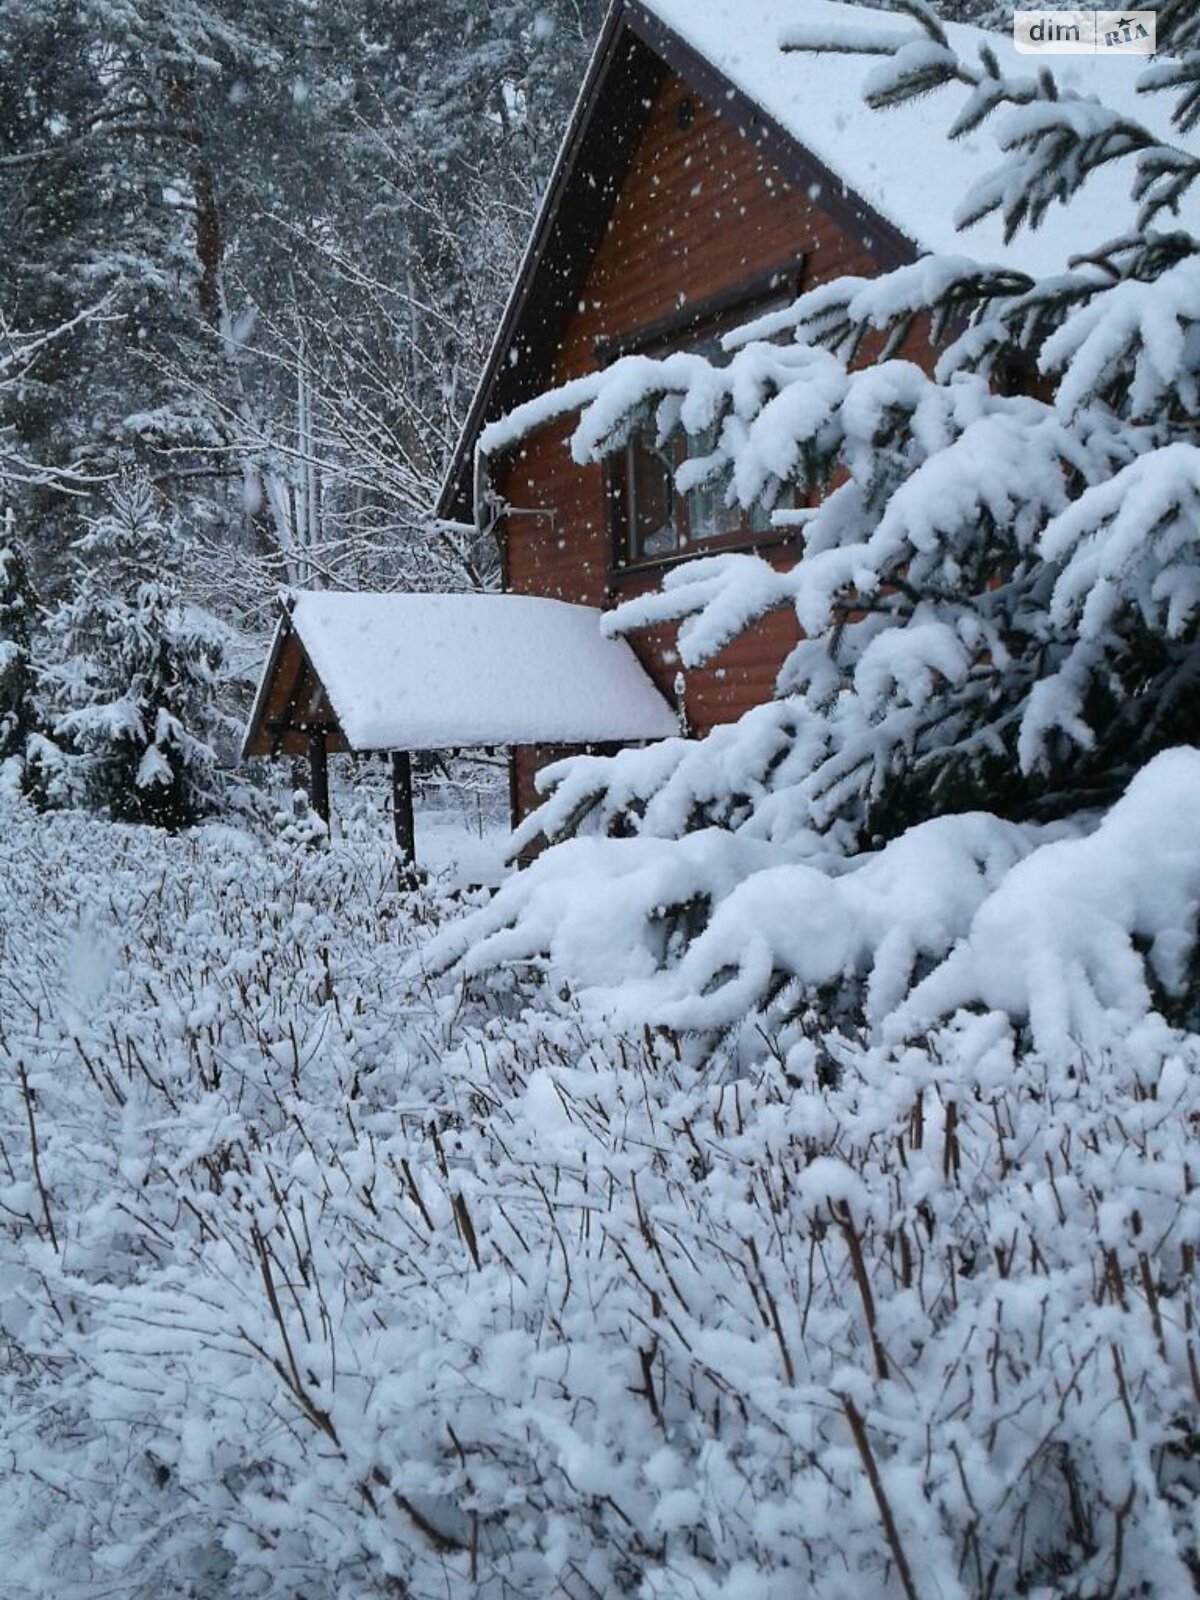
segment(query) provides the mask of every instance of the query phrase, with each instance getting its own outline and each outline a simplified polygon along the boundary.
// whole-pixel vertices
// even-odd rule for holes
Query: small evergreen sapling
[[[33,694],[34,683],[31,653],[31,636],[36,607],[36,598],[21,549],[14,539],[14,519],[11,511],[6,514],[0,544],[0,764],[24,755],[27,741],[35,725]]]
[[[48,676],[54,735],[64,752],[69,777],[60,792],[119,821],[148,823],[178,830],[217,807],[221,785],[213,743],[221,721],[215,690],[224,648],[214,624],[182,603],[178,588],[165,571],[170,531],[160,514],[152,486],[141,477],[125,480],[113,494],[110,506],[77,544],[84,563],[77,593],[51,619],[58,663]]]
[[[329,843],[329,831],[327,825],[312,808],[307,791],[297,788],[275,814],[273,819],[277,845],[286,856],[298,849],[305,850],[319,848]]]

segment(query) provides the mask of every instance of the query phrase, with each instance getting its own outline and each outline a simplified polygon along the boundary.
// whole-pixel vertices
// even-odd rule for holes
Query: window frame
[[[784,294],[799,295],[807,257],[799,255],[776,267],[700,301],[680,304],[676,311],[618,337],[596,341],[595,350],[598,365],[605,366],[627,354],[662,354],[704,343],[747,321],[759,306]],[[688,560],[721,551],[766,549],[795,543],[794,529],[753,529],[749,515],[744,513],[739,527],[690,541],[688,524],[690,495],[674,492],[680,542],[671,551],[636,557],[629,548],[630,519],[620,513],[628,478],[624,451],[619,463],[614,456],[605,461],[603,481],[609,537],[609,591],[648,573],[657,573]],[[674,468],[686,460],[686,446],[680,438],[673,447]]]

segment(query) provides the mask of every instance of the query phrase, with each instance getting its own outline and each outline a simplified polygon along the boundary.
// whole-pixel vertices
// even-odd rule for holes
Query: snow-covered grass
[[[804,1013],[722,1054],[664,1030],[611,1032],[556,989],[501,974],[431,990],[405,973],[452,908],[434,892],[399,893],[390,851],[370,836],[315,850],[269,847],[222,826],[174,837],[8,807],[0,831],[0,1461],[0,1555],[5,1596],[246,1598],[699,1596],[706,1600],[1144,1596],[1178,1600],[1196,1581],[1196,1131],[1200,1121],[1200,1041],[1149,1015],[1122,1043],[1068,1060],[1038,1051],[1003,1011],[964,1011],[899,1046],[818,1032]]]

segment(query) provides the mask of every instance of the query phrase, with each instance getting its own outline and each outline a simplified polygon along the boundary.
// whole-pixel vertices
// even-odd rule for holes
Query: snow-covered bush
[[[395,888],[395,853],[374,844],[311,853],[284,843],[265,852],[251,837],[214,823],[179,836],[94,822],[74,813],[36,816],[17,805],[6,807],[0,832],[0,1270],[6,1291],[0,1318],[0,1450],[7,1486],[0,1536],[6,1595],[389,1593],[383,1576],[355,1577],[380,1559],[358,1518],[372,1492],[371,1443],[349,1426],[343,1466],[329,1437],[302,1396],[317,1372],[370,1406],[361,1360],[384,1361],[379,1320],[354,1283],[372,1179],[362,1163],[378,1134],[404,1125],[406,1095],[396,1037],[410,1003],[391,988],[403,902]],[[295,1312],[310,1289],[328,1298],[305,1334],[273,1320]],[[285,1217],[310,1237],[296,1261],[277,1259]],[[369,1244],[381,1261],[398,1265],[399,1236]],[[308,1344],[332,1338],[333,1371]],[[404,1515],[385,1494],[382,1526]]]
[[[34,749],[35,788],[45,804],[80,803],[118,820],[181,827],[218,808],[222,781],[214,745],[224,724],[216,688],[225,645],[219,625],[184,603],[169,571],[171,531],[160,514],[152,485],[137,475],[117,484],[108,509],[79,541],[80,571],[76,592],[47,619],[52,661],[43,671],[45,711],[57,750],[47,742]]]
[[[755,1050],[723,1059],[656,1031],[621,1034],[547,988],[493,979],[489,999],[426,993],[401,977],[439,903],[396,891],[394,852],[369,843],[266,851],[224,826],[173,835],[9,808],[0,831],[0,1455],[7,1481],[0,1516],[5,1595],[216,1600],[604,1596],[760,1600],[954,1597],[1177,1600],[1196,1583],[1195,1494],[1198,1039],[1152,1016],[1086,1057],[1064,1049],[1054,1025],[975,1009],[927,1020],[988,983],[989,935],[899,1037],[868,1044],[802,1016],[762,1023]],[[1017,865],[992,899],[994,937],[1009,938],[1020,906]],[[1181,798],[1169,764],[1131,804],[1140,811]],[[1059,885],[1091,869],[1064,840]]]
[[[288,796],[285,806],[275,813],[273,820],[276,840],[282,849],[309,849],[318,847],[328,842],[329,834],[328,826],[312,808],[310,797],[305,790],[297,789]]]

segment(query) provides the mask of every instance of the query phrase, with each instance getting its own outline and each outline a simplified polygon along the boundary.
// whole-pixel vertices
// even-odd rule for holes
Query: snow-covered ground
[[[510,834],[506,767],[497,763],[458,762],[449,777],[439,771],[417,771],[414,778],[414,835],[418,865],[435,879],[439,890],[450,891],[478,886],[496,887],[509,872],[506,857]],[[383,763],[335,758],[331,765],[332,828],[335,841],[352,836],[385,844],[392,838],[389,780]]]
[[[423,868],[451,887],[489,886],[498,884],[508,870],[504,858],[509,835],[507,825],[485,819],[480,826],[459,811],[425,805],[415,810],[415,830],[418,861]]]

